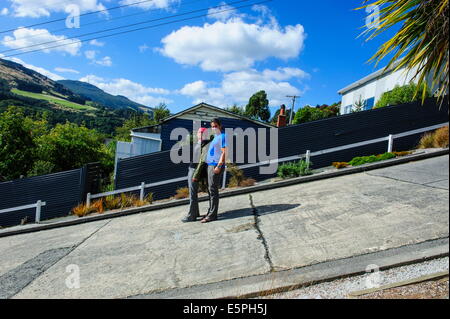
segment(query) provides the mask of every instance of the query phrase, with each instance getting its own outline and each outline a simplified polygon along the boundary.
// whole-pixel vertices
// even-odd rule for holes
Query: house
[[[360,104],[363,110],[369,110],[373,108],[381,97],[383,93],[390,91],[396,87],[406,85],[412,82],[417,84],[418,76],[413,81],[413,78],[416,73],[416,68],[408,71],[405,66],[394,72],[395,67],[401,62],[396,62],[388,69],[381,69],[363,78],[338,91],[342,98],[340,114],[347,114],[354,110],[357,105]]]
[[[173,129],[178,128],[184,128],[191,132],[193,132],[194,122],[198,122],[203,127],[209,127],[210,121],[214,118],[219,118],[225,128],[241,128],[244,130],[248,128],[274,128],[275,126],[227,111],[218,107],[203,103],[201,103],[167,118],[157,125],[146,127],[136,128],[131,131],[132,143],[124,142],[118,142],[116,150],[116,165],[118,159],[131,157],[163,151],[169,151],[178,141],[170,139],[170,135]]]

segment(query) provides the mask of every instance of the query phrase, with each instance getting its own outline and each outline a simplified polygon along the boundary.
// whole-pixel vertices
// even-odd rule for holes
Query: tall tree
[[[393,56],[386,67],[387,70],[393,63],[399,61],[395,71],[405,66],[409,69],[418,68],[414,76],[418,80],[416,94],[421,93],[423,102],[426,96],[428,87],[427,76],[432,76],[432,86],[438,86],[438,96],[442,99],[443,95],[448,94],[449,82],[449,15],[448,0],[377,0],[356,9],[365,9],[369,11],[374,11],[369,17],[370,22],[366,24],[367,30],[361,34],[370,34],[369,40],[400,24],[400,29],[394,36],[382,45],[370,60],[375,60],[377,64],[384,58],[393,52]],[[370,0],[364,0],[364,4]]]
[[[104,161],[107,154],[106,147],[103,143],[104,139],[104,135],[83,126],[79,126],[73,123],[67,122],[64,124],[57,124],[49,133],[38,138],[38,157],[43,161],[55,164],[55,171],[63,171],[82,167],[83,165],[91,162]]]
[[[249,100],[249,102],[246,107],[246,115],[263,121],[268,122],[271,114],[268,106],[270,101],[268,101],[266,92],[263,90],[254,94]]]
[[[170,111],[165,103],[161,103],[156,107],[155,107],[153,111],[154,113],[154,117],[153,117],[155,124],[157,124],[164,120],[166,118],[170,116]]]
[[[36,145],[33,139],[31,128],[23,112],[20,108],[11,106],[4,112],[0,114],[0,175],[4,177],[7,180],[19,178],[22,175],[26,176],[27,171],[33,166],[33,156]]]
[[[238,115],[245,116],[245,112],[246,113],[243,107],[240,107],[235,104],[233,106],[225,108],[225,110],[233,113]]]
[[[131,117],[130,119],[126,120],[122,126],[116,128],[115,140],[116,139],[121,141],[125,141],[130,142],[131,140],[130,131],[133,129],[141,127],[150,126],[155,124],[157,123],[146,114],[140,113],[138,113]]]

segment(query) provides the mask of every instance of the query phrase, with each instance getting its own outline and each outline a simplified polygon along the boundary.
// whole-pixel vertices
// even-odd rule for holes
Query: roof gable
[[[204,103],[199,104],[194,106],[165,119],[161,124],[173,119],[176,118],[192,120],[196,120],[209,121],[217,117],[224,117],[234,119],[249,121],[257,124],[263,126],[271,128],[273,125],[236,114],[225,110],[218,107],[214,106]]]

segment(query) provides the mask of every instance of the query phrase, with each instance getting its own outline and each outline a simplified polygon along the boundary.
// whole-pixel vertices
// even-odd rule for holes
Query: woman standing
[[[207,175],[203,166],[205,159],[205,154],[207,150],[207,147],[210,142],[207,136],[208,131],[207,128],[200,128],[197,133],[197,141],[193,148],[193,159],[190,165],[188,175],[188,184],[189,188],[190,204],[189,211],[186,217],[181,222],[194,222],[200,216],[199,213],[198,195],[199,185],[200,180],[203,174]]]

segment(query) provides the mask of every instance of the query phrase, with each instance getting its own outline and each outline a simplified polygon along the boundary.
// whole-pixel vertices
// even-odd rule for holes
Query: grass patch
[[[439,129],[438,129],[432,133],[427,133],[423,135],[419,143],[418,147],[419,149],[432,148],[445,148],[449,146],[449,128],[450,127],[446,126]]]
[[[44,100],[64,107],[79,110],[95,110],[95,108],[91,106],[87,105],[83,105],[72,102],[49,95],[40,93],[34,93],[20,90],[16,89],[12,89],[11,92],[15,94],[23,96],[40,100]]]
[[[189,189],[187,187],[183,187],[176,190],[176,195],[173,197],[176,199],[182,199],[189,198]]]
[[[375,162],[389,159],[408,155],[413,153],[410,151],[402,151],[400,152],[387,152],[383,154],[367,156],[353,158],[350,162],[333,162],[332,165],[338,169],[344,168],[350,166],[356,166],[368,163],[372,163]]]
[[[363,165],[363,164],[376,162],[393,158],[397,157],[394,153],[386,152],[387,153],[376,155],[357,157],[353,158],[349,163],[349,165],[356,166]]]
[[[79,217],[83,217],[94,213],[98,213],[100,214],[110,210],[121,209],[132,207],[139,207],[152,204],[153,200],[153,193],[149,193],[142,201],[135,195],[122,193],[118,196],[111,195],[104,198],[99,199],[95,201],[89,206],[84,203],[82,203],[77,206],[73,208],[71,212],[75,215]]]

